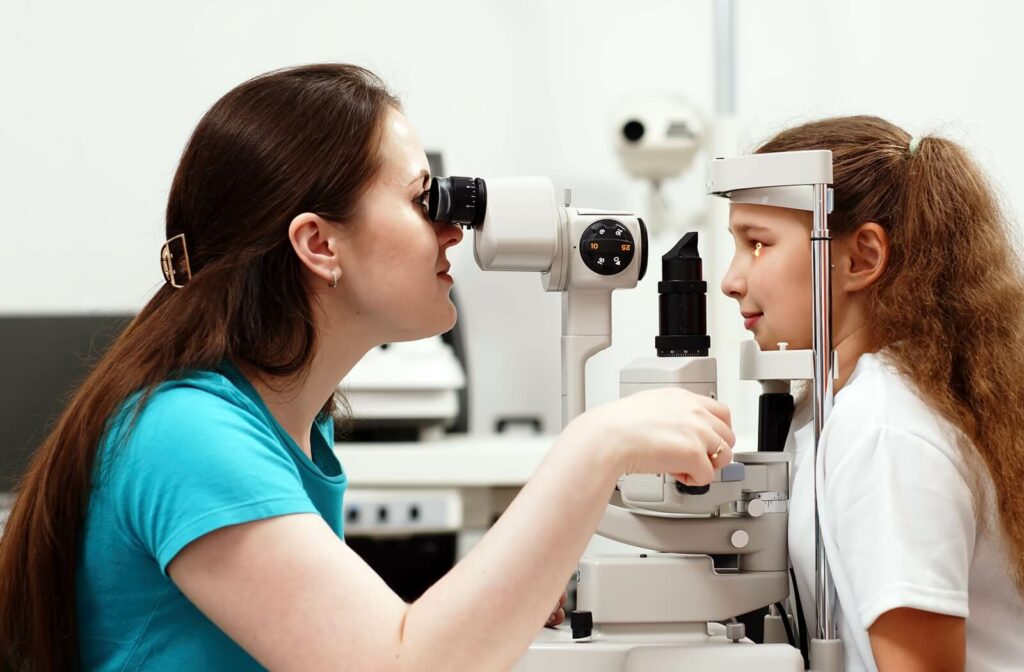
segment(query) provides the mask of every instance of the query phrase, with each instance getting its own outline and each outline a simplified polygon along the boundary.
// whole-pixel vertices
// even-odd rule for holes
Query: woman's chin
[[[453,303],[449,302],[447,310],[442,310],[441,314],[437,316],[437,319],[432,327],[426,330],[419,338],[427,338],[444,334],[452,330],[455,326],[457,322],[457,310]]]

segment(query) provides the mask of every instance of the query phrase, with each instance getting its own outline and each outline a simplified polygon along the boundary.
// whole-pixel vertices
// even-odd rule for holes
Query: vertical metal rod
[[[735,114],[736,69],[735,58],[735,0],[714,0],[714,54],[715,112],[717,116],[731,116]]]
[[[833,379],[831,288],[831,240],[827,220],[830,190],[827,184],[815,184],[813,226],[811,237],[812,257],[813,325],[813,344],[814,360],[813,383],[814,461],[815,528],[816,532],[815,561],[816,576],[815,585],[818,639],[836,639],[836,628],[833,619],[833,583],[826,560],[822,538],[818,508],[818,493],[817,464],[819,444],[822,430],[833,405]]]
[[[738,101],[736,94],[737,66],[736,13],[735,0],[710,0],[712,15],[712,49],[713,65],[712,92],[714,105],[706,146],[707,158],[736,155],[738,146],[736,116]],[[751,384],[739,381],[738,359],[733,354],[741,341],[748,338],[741,321],[736,319],[734,301],[719,291],[708,292],[707,305],[709,333],[713,335],[711,354],[718,362],[718,391],[721,399],[732,408],[733,428],[739,434],[749,435],[756,432],[757,402],[745,387]],[[730,208],[728,198],[709,198],[700,219],[699,229],[703,242],[705,278],[717,284],[723,277],[733,254],[733,241],[726,231]]]

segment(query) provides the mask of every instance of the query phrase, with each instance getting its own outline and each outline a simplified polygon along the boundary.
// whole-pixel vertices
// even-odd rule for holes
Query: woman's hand
[[[686,485],[704,485],[711,481],[715,469],[730,463],[735,442],[728,408],[715,400],[677,388],[662,388],[637,393],[595,408],[576,418],[563,432],[579,437],[588,450],[600,450],[617,473],[669,473]]]
[[[568,593],[564,590],[555,608],[552,612],[547,621],[545,627],[553,628],[561,624],[565,619],[565,613],[563,608],[568,598]]]

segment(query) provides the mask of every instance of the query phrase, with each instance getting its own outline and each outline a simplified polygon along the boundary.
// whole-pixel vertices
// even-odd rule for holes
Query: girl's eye
[[[418,205],[423,209],[425,214],[427,207],[427,200],[429,192],[425,190],[416,197],[413,202]]]
[[[763,246],[762,242],[755,241],[753,247],[753,257],[760,257],[762,252]]]

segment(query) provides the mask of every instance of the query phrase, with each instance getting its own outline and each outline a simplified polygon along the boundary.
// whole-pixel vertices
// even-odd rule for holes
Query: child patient
[[[830,217],[833,271],[833,341],[839,360],[835,405],[821,435],[818,465],[824,480],[819,499],[826,552],[836,586],[836,615],[847,670],[1024,670],[1024,506],[1024,286],[1013,233],[983,175],[961,146],[939,137],[915,138],[882,118],[857,116],[822,120],[783,131],[756,151],[832,150],[834,166],[834,211]],[[737,252],[722,283],[723,292],[737,301],[746,325],[762,348],[811,348],[811,212],[762,205],[732,204],[729,224]],[[814,601],[815,553],[812,427],[800,425],[799,412],[789,446],[794,455],[789,547],[809,636],[817,636]]]

